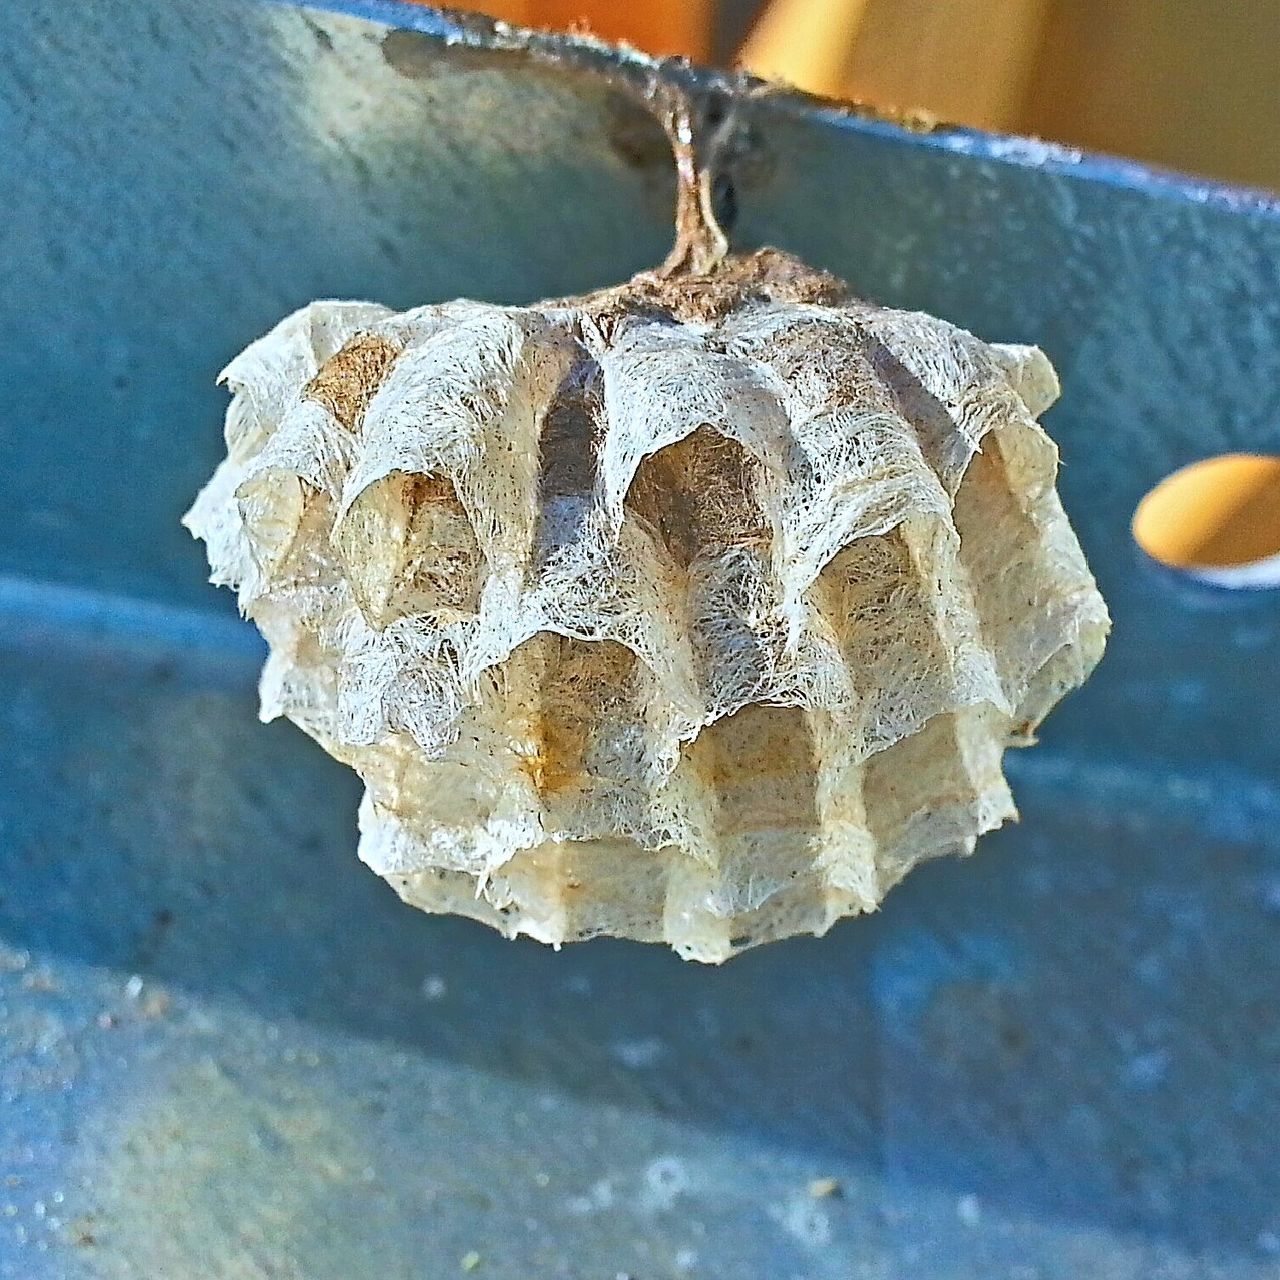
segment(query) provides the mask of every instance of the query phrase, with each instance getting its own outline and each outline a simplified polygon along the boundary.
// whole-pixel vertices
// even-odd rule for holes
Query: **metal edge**
[[[896,117],[856,101],[836,102],[739,72],[728,72],[700,66],[682,58],[655,59],[627,45],[615,45],[584,35],[526,29],[469,11],[437,9],[409,0],[308,0],[307,8],[354,17],[432,38],[450,48],[470,50],[501,61],[525,59],[536,64],[557,63],[620,86],[637,88],[658,78],[704,94],[749,94],[787,116],[809,118],[821,124],[904,145],[970,157],[1013,167],[1047,172],[1151,195],[1280,221],[1280,194],[1221,182],[1102,153],[1015,134],[994,133],[945,123],[922,126],[905,113]],[[297,9],[296,0],[269,0],[274,4]]]

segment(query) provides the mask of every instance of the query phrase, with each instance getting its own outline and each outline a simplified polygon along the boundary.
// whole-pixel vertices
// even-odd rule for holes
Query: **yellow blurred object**
[[[773,0],[763,11],[750,32],[738,58],[739,65],[760,76],[781,81],[812,93],[830,97],[847,97],[849,64],[868,5],[874,5],[875,0]]]
[[[1234,181],[1280,188],[1280,63],[1280,2],[1257,0],[1249,3],[1210,3],[1194,0],[1054,0],[1020,129],[1044,136]]]
[[[853,97],[902,109],[923,109],[944,121],[1000,130],[1017,129],[1034,71],[1049,7],[1046,0],[870,0],[846,70],[846,93]]]
[[[809,0],[771,0],[742,47],[739,62],[749,70],[823,96],[852,98],[902,110],[922,109],[945,120],[993,128],[1014,128],[1027,93],[1048,10],[1047,0]]]
[[[542,0],[479,0],[468,7],[509,22],[537,28],[586,30],[603,40],[627,42],[655,56],[680,55],[704,61],[710,57],[713,0]]]
[[[1218,569],[1252,564],[1280,555],[1280,456],[1231,454],[1205,460],[1177,471],[1151,490],[1137,507],[1133,522],[1133,534],[1140,547],[1156,560],[1171,567],[1191,570]]]

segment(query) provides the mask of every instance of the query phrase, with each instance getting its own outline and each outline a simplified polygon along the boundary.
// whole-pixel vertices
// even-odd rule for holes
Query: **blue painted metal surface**
[[[373,297],[397,306],[458,295],[518,300],[599,285],[659,259],[669,241],[670,167],[656,134],[618,92],[585,72],[555,76],[432,11],[368,2],[335,14],[236,0],[106,0],[70,14],[22,0],[6,7],[0,59],[0,461],[0,1277],[443,1277],[477,1253],[477,1277],[1010,1277],[1266,1277],[1280,1272],[1280,732],[1280,596],[1199,591],[1152,570],[1131,546],[1127,520],[1140,493],[1178,464],[1225,449],[1280,449],[1280,210],[1269,201],[1058,150],[951,130],[924,137],[782,96],[752,108],[753,148],[735,172],[738,244],[777,243],[845,276],[871,297],[934,311],[993,339],[1039,341],[1062,370],[1067,393],[1048,421],[1064,452],[1062,491],[1117,620],[1109,658],[1011,768],[1025,820],[966,861],[922,869],[873,918],[702,971],[652,949],[601,941],[556,954],[403,908],[355,859],[353,780],[287,726],[256,724],[252,683],[261,648],[204,581],[203,561],[175,521],[219,455],[217,367],[288,309],[318,295]],[[839,1178],[838,1196],[808,1194],[821,1177]]]

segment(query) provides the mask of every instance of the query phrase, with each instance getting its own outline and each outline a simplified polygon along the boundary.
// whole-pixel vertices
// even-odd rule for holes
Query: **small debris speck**
[[[144,986],[143,978],[140,975],[134,974],[126,982],[124,988],[124,993],[126,997],[132,1000],[136,1000],[141,996]]]
[[[476,1251],[472,1250],[463,1255],[460,1261],[460,1268],[462,1272],[467,1273],[474,1272],[479,1266],[481,1262],[481,1255]]]
[[[812,1180],[808,1185],[808,1191],[810,1196],[816,1199],[828,1198],[838,1195],[841,1189],[841,1185],[838,1179],[834,1177],[822,1177]]]
[[[142,1002],[140,1012],[142,1017],[149,1020],[155,1020],[164,1016],[168,1011],[171,1004],[171,998],[166,992],[153,992],[147,996],[146,1000]]]
[[[831,1239],[831,1225],[825,1210],[806,1197],[791,1195],[785,1204],[772,1206],[768,1213],[793,1237],[808,1248],[819,1248],[828,1245]]]
[[[426,1000],[434,1002],[443,999],[447,994],[447,981],[439,975],[428,975],[423,981],[421,985],[422,994]]]
[[[957,1216],[964,1225],[971,1227],[977,1226],[981,1216],[981,1207],[977,1196],[970,1194],[960,1196],[957,1202],[956,1209]]]
[[[651,1161],[645,1171],[646,1200],[650,1209],[662,1210],[669,1209],[688,1188],[689,1179],[682,1161],[674,1156],[662,1156]]]
[[[636,1039],[615,1042],[611,1047],[612,1056],[624,1066],[634,1071],[655,1066],[666,1053],[666,1047],[660,1039],[651,1036]]]
[[[611,1182],[606,1178],[596,1182],[586,1194],[572,1197],[567,1202],[568,1211],[577,1215],[584,1215],[608,1209],[614,1203],[614,1194]]]
[[[1140,1089],[1153,1089],[1164,1083],[1172,1067],[1172,1055],[1165,1049],[1156,1049],[1149,1052],[1136,1055],[1129,1060],[1126,1072],[1129,1083],[1134,1087]]]

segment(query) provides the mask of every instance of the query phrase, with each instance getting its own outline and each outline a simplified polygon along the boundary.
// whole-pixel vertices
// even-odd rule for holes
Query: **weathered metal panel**
[[[1094,680],[1050,721],[1042,747],[1012,761],[1024,824],[987,842],[975,859],[920,871],[875,917],[702,971],[649,948],[600,941],[557,954],[409,911],[355,861],[353,780],[287,726],[255,723],[252,684],[260,646],[203,580],[203,560],[175,520],[219,455],[217,366],[287,310],[315,296],[364,296],[399,305],[459,295],[518,301],[597,285],[657,260],[666,248],[672,184],[660,137],[618,90],[583,72],[556,76],[433,11],[366,3],[339,15],[238,0],[104,0],[72,10],[21,0],[6,6],[0,43],[0,459],[0,1277],[447,1277],[475,1250],[477,1277],[606,1277],[1265,1277],[1280,1271],[1280,867],[1279,596],[1193,590],[1148,566],[1130,544],[1127,520],[1140,493],[1179,462],[1229,448],[1280,448],[1280,209],[1259,198],[1029,144],[945,130],[925,137],[782,96],[751,107],[752,149],[734,173],[737,242],[792,248],[887,303],[925,307],[995,339],[1039,341],[1059,365],[1067,390],[1048,423],[1064,449],[1063,495],[1117,618],[1112,648]],[[808,1182],[830,1175],[842,1194],[815,1200]]]

